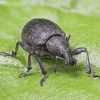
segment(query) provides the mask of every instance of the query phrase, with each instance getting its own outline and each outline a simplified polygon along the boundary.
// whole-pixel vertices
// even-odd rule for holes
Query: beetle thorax
[[[47,41],[46,46],[48,51],[54,56],[58,56],[63,57],[63,54],[65,50],[69,47],[67,42],[64,37],[58,36],[54,36],[52,37]]]

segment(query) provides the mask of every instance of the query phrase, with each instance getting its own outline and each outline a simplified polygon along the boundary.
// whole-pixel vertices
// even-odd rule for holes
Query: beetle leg
[[[29,52],[31,52],[31,49],[28,45],[21,41],[19,41],[16,43],[15,50],[16,51],[8,52],[0,52],[0,54],[2,54],[4,56],[15,56],[16,55],[18,51],[18,47],[19,45],[25,50]]]
[[[66,60],[58,56],[56,56],[56,64],[54,68],[54,72],[56,75],[57,67],[57,63],[58,59]]]
[[[32,69],[31,64],[31,54],[29,54],[28,59],[28,64],[27,68],[24,72],[19,75],[19,79],[21,77],[25,77],[26,74]]]
[[[56,75],[57,68],[56,70],[57,66],[57,61],[58,59],[56,55],[56,63],[54,68],[54,72]]]
[[[70,33],[66,38],[66,39],[68,42],[71,36]]]
[[[83,52],[86,52],[86,71],[91,77],[96,78],[100,78],[100,76],[98,75],[93,74],[91,69],[90,64],[88,52],[86,48],[82,47],[80,48],[78,48],[72,51],[72,55],[77,55]]]
[[[44,68],[42,63],[39,57],[37,55],[36,58],[38,62],[41,69],[43,75],[41,80],[40,81],[40,85],[42,86],[45,81],[47,72]]]
[[[4,56],[13,56],[17,54],[18,48],[18,41],[16,44],[15,51],[7,52],[0,52],[0,54],[2,54]]]
[[[19,45],[25,50],[31,53],[29,54],[28,59],[28,66],[26,70],[18,76],[20,77],[24,77],[27,73],[28,72],[32,69],[31,66],[31,55],[36,53],[32,50],[33,49],[28,46],[28,45],[21,41],[18,41],[16,44],[15,51],[9,52],[1,52],[1,54],[3,54],[5,56],[12,56],[16,55],[18,51],[18,47]]]

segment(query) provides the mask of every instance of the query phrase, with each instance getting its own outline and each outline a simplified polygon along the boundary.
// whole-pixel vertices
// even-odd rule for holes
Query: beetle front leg
[[[40,85],[43,86],[43,84],[45,81],[47,72],[44,68],[42,63],[39,57],[37,55],[36,58],[38,62],[41,69],[43,75],[41,80],[40,81]]]
[[[86,71],[91,77],[96,78],[100,78],[100,76],[98,75],[93,74],[91,69],[90,64],[88,52],[86,48],[80,47],[82,48],[78,48],[72,51],[72,55],[77,55],[83,52],[86,52]]]
[[[58,59],[64,60],[64,59],[58,56],[56,56],[56,63],[54,68],[54,72],[56,75],[57,67],[57,63]]]
[[[31,54],[29,54],[28,59],[28,64],[27,68],[24,72],[19,75],[19,79],[21,77],[25,77],[28,72],[32,69],[31,64]]]

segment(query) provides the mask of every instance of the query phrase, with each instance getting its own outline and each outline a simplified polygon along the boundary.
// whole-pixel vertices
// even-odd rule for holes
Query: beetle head
[[[64,59],[66,64],[69,66],[74,66],[76,64],[74,60],[73,61],[73,56],[72,56],[68,41],[63,37],[59,36],[54,36],[48,40],[46,44],[46,46],[50,54],[54,56],[58,56]]]

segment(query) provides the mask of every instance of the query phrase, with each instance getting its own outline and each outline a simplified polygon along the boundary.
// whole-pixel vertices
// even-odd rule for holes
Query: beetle
[[[68,66],[72,66],[76,65],[76,61],[73,58],[74,55],[77,55],[83,53],[81,52],[85,52],[86,54],[86,73],[88,73],[91,77],[95,78],[99,78],[100,76],[98,75],[93,74],[91,68],[90,64],[89,57],[87,49],[83,47],[77,48],[75,50],[71,50],[69,44],[69,40],[71,36],[72,35],[68,35],[66,38],[66,33],[55,23],[54,22],[47,19],[41,18],[36,18],[32,19],[23,27],[21,35],[22,41],[18,41],[16,44],[15,50],[11,52],[0,52],[0,54],[4,55],[5,56],[15,56],[17,53],[19,44],[25,51],[29,52],[28,59],[28,64],[26,70],[19,75],[19,77],[23,77],[32,69],[31,64],[31,56],[34,55],[37,61],[38,62],[43,75],[40,81],[40,85],[42,86],[45,81],[47,72],[44,68],[44,67],[40,59],[42,57],[46,57],[55,58],[57,64],[57,59],[61,59],[64,60],[65,64]],[[56,74],[56,67],[55,65],[54,71]]]

